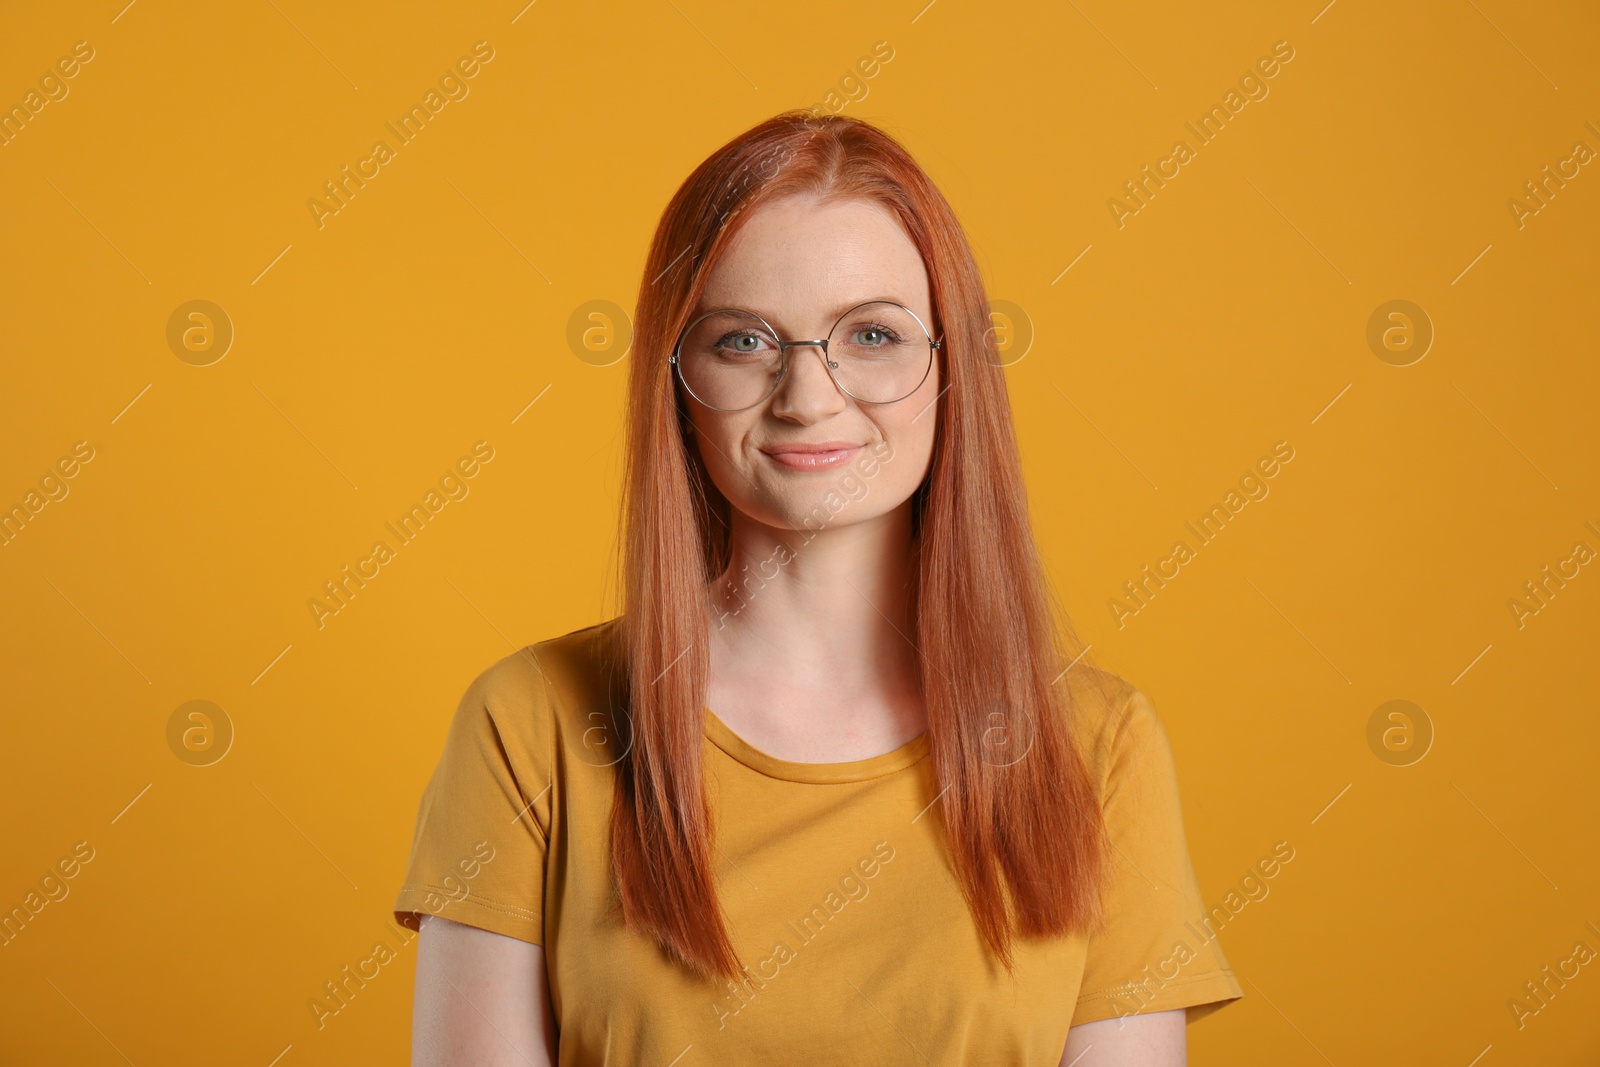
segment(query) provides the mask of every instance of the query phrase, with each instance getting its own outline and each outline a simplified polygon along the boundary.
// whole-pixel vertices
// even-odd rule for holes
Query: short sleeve
[[[553,801],[554,732],[545,683],[527,648],[480,673],[464,694],[449,724],[443,750],[421,796],[406,873],[393,909],[396,921],[415,931],[423,914],[431,914],[535,944],[544,944],[543,915],[547,845]]]
[[[1128,1015],[1187,1008],[1190,1022],[1244,995],[1207,921],[1207,912],[1187,849],[1175,762],[1164,726],[1147,696],[1133,688],[1111,747],[1103,803],[1107,831],[1112,842],[1112,880],[1106,893],[1106,927],[1089,938],[1085,969],[1071,1025]]]

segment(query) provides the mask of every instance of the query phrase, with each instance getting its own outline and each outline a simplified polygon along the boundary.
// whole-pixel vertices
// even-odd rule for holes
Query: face
[[[941,377],[938,351],[926,379],[910,396],[889,404],[860,403],[837,387],[824,364],[820,346],[789,346],[788,368],[774,393],[757,406],[731,413],[709,409],[687,393],[675,377],[675,386],[690,416],[695,439],[712,480],[739,514],[767,526],[788,530],[832,528],[872,521],[906,504],[931,464]],[[750,217],[712,273],[695,316],[715,308],[744,308],[758,313],[783,340],[826,338],[843,311],[867,300],[891,300],[912,310],[937,338],[926,269],[916,247],[887,210],[862,200],[823,204],[811,197],[793,197],[765,204]],[[856,449],[841,461],[805,467],[772,454],[785,446],[836,442]]]

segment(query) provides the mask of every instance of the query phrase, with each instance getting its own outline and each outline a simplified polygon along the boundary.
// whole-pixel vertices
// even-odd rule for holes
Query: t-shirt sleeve
[[[1102,810],[1112,844],[1112,880],[1105,895],[1107,926],[1089,937],[1085,969],[1071,1026],[1126,1015],[1187,1008],[1190,1022],[1244,995],[1206,920],[1207,913],[1187,848],[1176,768],[1167,733],[1149,698],[1133,688],[1111,745]]]
[[[405,878],[393,908],[396,920],[410,929],[419,930],[421,915],[431,914],[535,944],[544,944],[543,915],[547,847],[553,803],[554,729],[545,683],[527,648],[482,672],[467,689],[449,723],[443,750],[421,796]]]

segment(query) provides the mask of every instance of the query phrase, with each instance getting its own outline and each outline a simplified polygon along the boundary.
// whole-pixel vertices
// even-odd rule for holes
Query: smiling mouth
[[[814,449],[809,447],[802,449],[793,449],[764,453],[776,463],[791,470],[809,470],[826,469],[839,466],[849,461],[864,446],[854,445],[834,448]]]

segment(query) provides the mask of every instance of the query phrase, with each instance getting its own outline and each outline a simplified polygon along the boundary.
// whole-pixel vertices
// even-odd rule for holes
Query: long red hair
[[[693,313],[712,268],[755,207],[795,193],[875,202],[896,217],[923,257],[929,276],[943,375],[931,469],[912,497],[916,637],[938,799],[928,813],[943,818],[949,855],[977,929],[1000,961],[1011,969],[1013,936],[1058,936],[1099,927],[1109,850],[1094,782],[1069,732],[1071,701],[1060,679],[1069,662],[1099,681],[1052,592],[1034,544],[1005,381],[981,275],[956,215],[928,176],[893,137],[860,119],[792,110],[766,120],[720,147],[685,180],[664,211],[651,245],[636,313],[628,390],[625,486],[620,521],[622,619],[620,645],[629,737],[619,768],[610,826],[612,860],[618,895],[613,913],[705,978],[736,978],[742,969],[726,930],[714,880],[711,814],[701,764],[711,608],[707,590],[729,561],[729,503],[705,474],[667,357]]]

